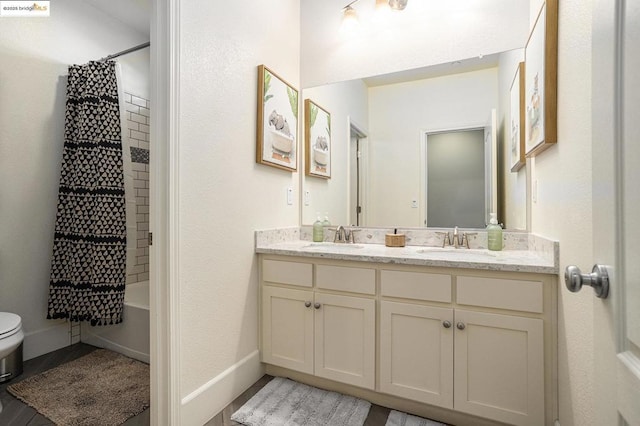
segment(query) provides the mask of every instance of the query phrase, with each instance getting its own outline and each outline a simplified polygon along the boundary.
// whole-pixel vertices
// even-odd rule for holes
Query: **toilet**
[[[22,360],[23,356],[22,352],[24,336],[22,329],[21,318],[16,314],[4,312],[0,312],[0,383],[5,382],[21,374],[23,369],[22,366]]]

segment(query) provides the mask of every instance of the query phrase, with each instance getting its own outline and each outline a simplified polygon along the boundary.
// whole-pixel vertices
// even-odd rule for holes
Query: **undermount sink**
[[[344,243],[322,242],[314,242],[316,243],[311,243],[302,247],[302,249],[310,249],[319,250],[323,249],[340,250],[350,251],[351,250],[364,248],[364,245],[358,244]]]

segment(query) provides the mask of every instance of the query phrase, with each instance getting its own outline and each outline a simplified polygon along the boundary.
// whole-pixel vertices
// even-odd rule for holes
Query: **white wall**
[[[121,64],[123,79],[122,83],[125,92],[130,93],[145,99],[150,99],[151,95],[150,86],[151,88],[150,75],[150,49],[147,48],[121,56],[117,58],[117,62]]]
[[[307,89],[303,91],[304,99],[311,99],[331,113],[332,140],[332,177],[328,180],[304,176],[302,191],[310,190],[310,205],[302,207],[302,224],[311,224],[315,221],[317,211],[323,215],[328,211],[330,220],[334,225],[349,224],[348,200],[349,192],[349,169],[353,166],[349,162],[349,146],[351,142],[349,120],[353,121],[364,130],[368,129],[368,94],[367,87],[361,79],[344,82]]]
[[[360,17],[360,28],[355,33],[346,33],[341,29],[342,18],[341,9],[348,3],[341,0],[302,0],[301,77],[303,87],[307,87],[455,61],[523,47],[527,41],[529,16],[529,0],[500,0],[465,2],[410,1],[404,11],[390,13],[386,20],[379,21],[373,13],[374,1],[360,2],[353,5]]]
[[[558,144],[536,157],[533,163],[532,179],[537,182],[537,202],[532,203],[532,232],[559,240],[560,244],[559,309],[559,366],[560,422],[562,426],[585,426],[594,425],[594,386],[593,333],[592,329],[594,296],[592,292],[569,293],[565,288],[562,273],[567,265],[574,264],[585,270],[590,270],[593,263],[592,220],[592,206],[593,202],[591,166],[592,162],[591,79],[592,3],[578,0],[564,0],[559,2],[558,125]]]
[[[499,107],[497,113],[499,150],[502,154],[500,187],[502,192],[504,210],[499,217],[499,221],[504,223],[505,227],[509,229],[519,229],[523,230],[527,228],[527,195],[526,191],[527,177],[527,168],[523,167],[518,172],[511,172],[510,141],[510,91],[516,71],[520,62],[524,62],[524,48],[501,53],[499,60],[498,75]]]
[[[180,170],[179,179],[180,227],[179,231],[180,317],[180,392],[183,398],[182,424],[202,424],[253,383],[259,374],[258,343],[258,269],[254,246],[254,230],[299,225],[299,174],[255,163],[257,66],[263,63],[295,87],[299,87],[300,13],[299,0],[277,0],[266,2],[241,0],[227,3],[222,8],[217,1],[183,1],[180,6],[181,45],[180,58]],[[286,205],[286,187],[294,188],[294,204]],[[236,377],[245,368],[256,371],[243,382]],[[222,377],[232,377],[229,391]]]
[[[420,199],[421,132],[426,131],[459,129],[472,126],[483,127],[487,123],[492,108],[498,107],[498,75],[496,67],[483,70],[403,83],[369,88],[369,180],[370,184],[367,226],[420,226],[420,209],[411,207],[411,199]]]
[[[62,153],[67,68],[69,64],[82,63],[100,58],[148,40],[148,36],[138,34],[81,1],[59,0],[51,3],[51,16],[47,18],[3,18],[0,27],[0,207],[0,311],[14,312],[21,316],[25,333],[25,360],[70,344],[68,325],[63,321],[46,320],[50,261],[52,247],[59,176]]]

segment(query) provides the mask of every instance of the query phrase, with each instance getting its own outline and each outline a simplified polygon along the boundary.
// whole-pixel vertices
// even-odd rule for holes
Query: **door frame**
[[[434,134],[461,131],[484,130],[486,126],[486,123],[475,123],[471,124],[468,124],[456,126],[450,126],[445,128],[425,129],[420,129],[420,181],[418,201],[419,203],[419,227],[427,228],[427,190],[428,186],[427,177],[427,144],[428,136]],[[485,181],[485,188],[487,184]]]
[[[180,13],[178,0],[157,0],[153,2],[151,18],[151,100],[152,104],[150,133],[154,144],[154,152],[150,159],[150,227],[154,237],[150,250],[150,340],[151,424],[158,425],[180,424],[181,395],[180,391],[179,304],[179,203],[179,95]]]

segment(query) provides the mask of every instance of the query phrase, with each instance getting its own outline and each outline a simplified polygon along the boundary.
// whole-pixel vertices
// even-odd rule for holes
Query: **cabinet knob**
[[[315,310],[316,309],[320,309],[321,305],[321,304],[316,302],[314,305]]]
[[[448,329],[449,328],[452,326],[451,322],[447,320],[443,321],[443,327]]]
[[[457,325],[456,325],[459,330],[464,330],[466,326],[465,325],[464,323],[460,322],[458,322]]]
[[[312,303],[310,301],[306,301],[305,303],[305,307],[309,308],[310,307]]]

